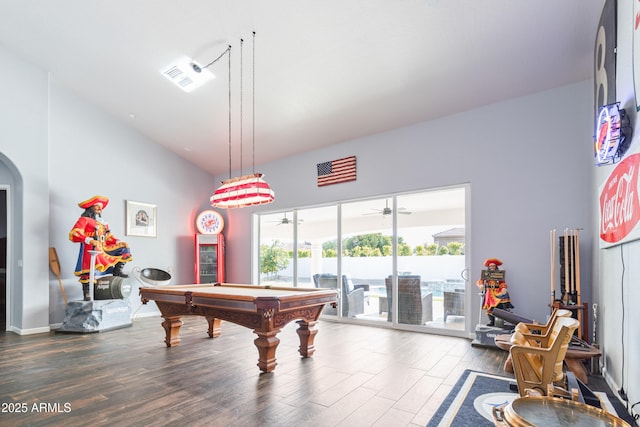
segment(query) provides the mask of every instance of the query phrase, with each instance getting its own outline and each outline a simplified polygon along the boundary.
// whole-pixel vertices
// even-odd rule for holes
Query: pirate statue
[[[489,319],[487,326],[495,326],[495,318],[492,313],[494,308],[498,308],[508,310],[514,307],[511,303],[507,285],[505,281],[505,271],[498,268],[503,264],[498,258],[490,258],[485,260],[484,265],[488,269],[482,271],[482,276],[476,283],[482,293],[482,309],[486,311]]]
[[[129,277],[122,272],[124,264],[133,260],[128,244],[119,240],[111,234],[108,224],[101,219],[102,210],[109,204],[109,198],[102,196],[95,196],[78,204],[84,211],[76,222],[69,234],[69,239],[73,242],[80,243],[80,248],[74,275],[81,277],[79,280],[83,287],[84,301],[90,300],[89,282],[90,278],[91,259],[90,250],[95,250],[99,252],[95,258],[95,277],[110,274],[114,276]]]

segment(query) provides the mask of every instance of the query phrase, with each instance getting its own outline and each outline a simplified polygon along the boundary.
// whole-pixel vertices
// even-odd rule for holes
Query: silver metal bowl
[[[167,272],[163,270],[155,268],[147,268],[141,269],[137,267],[132,270],[134,275],[143,285],[158,286],[164,286],[169,284],[172,278],[172,276]]]

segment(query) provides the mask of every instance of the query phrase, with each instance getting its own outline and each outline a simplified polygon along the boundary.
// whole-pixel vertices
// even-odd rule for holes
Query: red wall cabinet
[[[195,284],[225,282],[225,248],[223,233],[217,234],[195,234]]]

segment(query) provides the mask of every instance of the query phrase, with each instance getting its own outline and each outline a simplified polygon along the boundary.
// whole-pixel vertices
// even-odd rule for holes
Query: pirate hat
[[[491,265],[489,264],[494,264],[497,266],[499,266],[503,264],[503,262],[496,258],[490,258],[485,260],[484,265],[485,267],[489,267]]]
[[[103,210],[109,203],[109,201],[108,197],[97,195],[95,196],[82,202],[78,203],[78,206],[83,209],[87,209],[98,204],[100,204]]]

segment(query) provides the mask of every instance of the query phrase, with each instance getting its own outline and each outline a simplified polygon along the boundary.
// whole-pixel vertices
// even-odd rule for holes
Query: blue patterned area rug
[[[519,397],[518,393],[511,390],[509,385],[516,384],[515,379],[471,370],[465,370],[462,375],[443,402],[426,427],[447,426],[458,427],[465,427],[469,426],[478,427],[484,426],[491,427],[495,425],[492,414],[494,407],[508,404]],[[601,402],[610,413],[617,414],[605,393],[596,393]]]
[[[515,384],[515,379],[469,370],[465,370],[449,394],[445,399],[426,427],[445,426],[472,426],[476,427],[485,426],[494,426],[492,413],[493,407],[510,403],[520,395],[510,390],[510,384]]]

